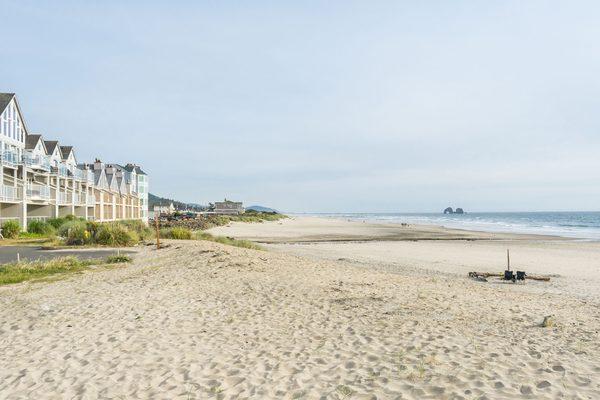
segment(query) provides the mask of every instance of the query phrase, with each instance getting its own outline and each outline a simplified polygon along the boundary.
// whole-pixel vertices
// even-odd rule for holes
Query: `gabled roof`
[[[29,131],[27,127],[26,123],[21,111],[18,101],[17,101],[15,93],[0,93],[0,114],[4,112],[10,102],[14,99],[14,103],[21,121],[23,130],[25,135],[27,135]]]
[[[118,185],[117,184],[117,178],[115,173],[110,173],[105,170],[105,172],[107,183],[109,190],[114,191],[118,191],[119,189]]]
[[[50,141],[44,140],[44,143],[46,147],[47,151],[48,154],[52,154],[58,144],[58,141]]]
[[[124,177],[117,176],[117,183],[119,190],[121,194],[127,194],[127,188],[126,181]]]
[[[48,150],[47,149],[43,140],[42,139],[42,135],[38,134],[28,134],[27,136],[26,134],[25,149],[27,150],[34,149],[37,145],[40,140],[42,140],[42,145],[44,146],[44,150]]]
[[[147,175],[139,166],[132,164],[129,163],[123,167],[126,170],[130,172],[135,171],[137,175],[138,174],[143,175]]]
[[[61,155],[63,160],[67,160],[71,152],[73,152],[73,147],[71,146],[60,146]]]
[[[102,183],[106,184],[106,174],[104,169],[97,169],[99,170],[94,170],[94,184],[99,187],[105,186]]]
[[[16,93],[0,93],[0,114],[4,111],[10,102],[14,97]]]

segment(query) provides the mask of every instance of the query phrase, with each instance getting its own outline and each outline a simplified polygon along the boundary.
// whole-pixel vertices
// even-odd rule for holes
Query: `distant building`
[[[222,202],[215,202],[212,211],[217,214],[240,214],[245,212],[242,202],[234,202],[226,199]]]
[[[153,215],[167,214],[171,214],[175,213],[176,210],[172,202],[168,205],[155,205],[153,211]]]

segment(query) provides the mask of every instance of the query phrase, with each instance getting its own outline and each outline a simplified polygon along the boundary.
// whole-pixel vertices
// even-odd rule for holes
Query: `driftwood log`
[[[480,277],[484,278],[493,277],[503,278],[505,274],[501,273],[479,272],[469,272],[468,276],[472,278],[476,278]],[[526,280],[529,279],[539,281],[550,281],[550,277],[537,275],[531,275],[527,274],[526,276]]]

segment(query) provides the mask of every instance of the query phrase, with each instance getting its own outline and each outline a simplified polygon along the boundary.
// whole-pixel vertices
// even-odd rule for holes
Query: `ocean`
[[[592,240],[600,240],[600,212],[475,212],[462,214],[424,213],[342,213],[310,214],[316,216],[338,218],[350,220],[395,223],[407,223],[435,225],[453,228],[491,232],[500,232],[551,235]]]

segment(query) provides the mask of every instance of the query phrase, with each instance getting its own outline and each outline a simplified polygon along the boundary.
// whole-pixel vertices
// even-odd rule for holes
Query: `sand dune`
[[[120,399],[201,399],[210,398],[345,399],[598,398],[600,394],[600,352],[597,346],[600,316],[598,304],[563,294],[527,292],[514,285],[483,285],[464,278],[432,273],[404,273],[369,270],[353,262],[309,259],[286,254],[239,249],[206,242],[172,242],[172,247],[158,251],[148,248],[141,249],[133,264],[119,269],[83,273],[55,283],[27,283],[0,289],[0,397],[8,399]],[[555,325],[546,329],[539,326],[544,316],[553,314]]]

